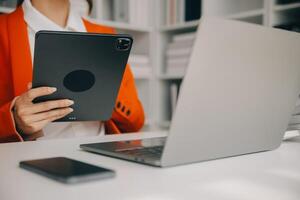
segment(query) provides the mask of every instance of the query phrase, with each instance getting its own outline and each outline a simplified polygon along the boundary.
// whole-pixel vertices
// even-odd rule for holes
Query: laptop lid
[[[280,145],[284,133],[287,127],[289,119],[294,108],[297,97],[300,92],[300,34],[288,32],[241,22],[217,19],[202,19],[199,26],[196,39],[187,72],[182,85],[175,113],[173,117],[169,136],[162,157],[162,166],[169,166],[244,154],[274,149]]]

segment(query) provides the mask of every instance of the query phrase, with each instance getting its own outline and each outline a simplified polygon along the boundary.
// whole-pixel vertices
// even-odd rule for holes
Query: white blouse
[[[25,0],[22,5],[24,13],[24,18],[28,28],[28,34],[31,53],[31,57],[33,58],[34,52],[34,48],[35,36],[36,32],[42,30],[65,31],[71,31],[86,32],[86,29],[84,25],[81,17],[75,8],[71,1],[70,7],[69,14],[66,27],[63,28],[56,24],[33,7],[30,0]],[[43,130],[44,136],[37,139],[67,138],[91,136],[104,135],[104,127],[100,121],[92,121],[90,122],[54,122],[47,125]]]

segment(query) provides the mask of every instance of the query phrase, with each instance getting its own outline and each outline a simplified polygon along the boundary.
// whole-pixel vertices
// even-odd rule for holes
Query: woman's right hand
[[[13,113],[16,125],[18,130],[25,136],[29,136],[34,134],[40,131],[49,123],[56,120],[61,118],[74,111],[69,107],[75,103],[71,100],[66,99],[58,100],[53,100],[40,103],[34,103],[32,102],[35,98],[52,94],[56,91],[56,88],[48,87],[40,87],[38,88],[30,89],[17,98],[14,105]]]

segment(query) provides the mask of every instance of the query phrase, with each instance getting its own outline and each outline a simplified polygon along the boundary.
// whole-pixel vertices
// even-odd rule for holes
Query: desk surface
[[[0,200],[30,200],[41,199],[45,200],[64,199],[69,199],[73,200],[82,199],[96,200],[103,199],[142,200],[205,199],[240,200],[245,199],[296,200],[300,200],[300,138],[298,137],[284,141],[280,148],[274,151],[253,154],[217,160],[164,169],[141,165],[85,152],[79,149],[79,143],[100,141],[121,140],[128,138],[142,138],[162,136],[166,133],[149,133],[145,134],[135,134],[115,136],[107,136],[99,138],[57,140],[4,144],[0,144]],[[116,170],[118,175],[113,179],[74,185],[65,185],[40,176],[19,168],[17,163],[21,160],[41,158],[52,156],[65,156]]]

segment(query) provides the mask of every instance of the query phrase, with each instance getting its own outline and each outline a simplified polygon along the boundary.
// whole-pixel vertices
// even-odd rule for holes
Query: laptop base
[[[162,138],[155,138],[139,140],[126,141],[114,142],[101,143],[81,144],[80,148],[86,151],[103,155],[116,158],[139,163],[152,166],[161,167],[161,159],[164,145],[166,137]]]

